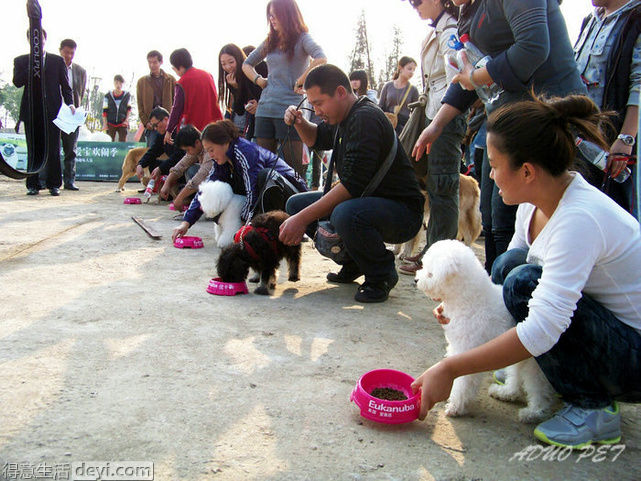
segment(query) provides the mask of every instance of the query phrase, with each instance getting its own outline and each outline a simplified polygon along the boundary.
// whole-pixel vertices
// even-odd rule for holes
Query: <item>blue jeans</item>
[[[491,170],[488,158],[487,149],[484,149],[481,182],[481,194],[480,205],[485,243],[485,254],[486,258],[485,265],[486,271],[490,274],[493,263],[497,257],[506,251],[515,231],[515,223],[516,211],[518,206],[514,205],[506,205],[499,194],[499,190],[489,175]]]
[[[609,405],[614,400],[626,402],[641,402],[641,335],[634,329],[618,320],[613,313],[584,293],[578,302],[569,327],[550,350],[535,359],[554,388],[566,401],[584,408],[601,408]],[[503,297],[507,308],[517,322],[522,322],[528,316],[528,303],[542,273],[542,267],[526,263],[527,249],[514,249],[506,252],[497,258],[492,269],[492,281],[503,286]]]
[[[330,221],[342,239],[349,255],[369,282],[376,283],[388,280],[395,269],[394,254],[384,246],[386,242],[396,244],[405,242],[413,238],[420,229],[423,218],[422,213],[414,212],[402,202],[378,197],[362,197],[350,199],[341,203],[335,207],[330,217]],[[290,214],[296,214],[322,197],[322,192],[306,192],[290,197],[286,205],[286,211]],[[306,233],[313,239],[318,224],[314,222],[308,226]]]

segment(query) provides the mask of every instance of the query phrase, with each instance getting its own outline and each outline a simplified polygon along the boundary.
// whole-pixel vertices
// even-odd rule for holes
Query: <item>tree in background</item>
[[[374,67],[371,60],[370,45],[368,39],[365,13],[362,9],[355,31],[356,35],[355,44],[349,59],[349,73],[355,70],[365,70],[368,74],[371,83],[370,88],[376,89],[374,74]]]
[[[378,83],[381,88],[387,82],[391,80],[396,70],[399,60],[402,55],[401,53],[404,42],[401,30],[397,25],[394,25],[392,32],[392,40],[390,44],[391,48],[386,54],[385,67],[379,73]]]
[[[8,118],[9,116],[16,124],[19,117],[20,107],[22,96],[23,88],[18,88],[11,84],[8,83],[0,88],[0,105],[6,110],[2,120],[5,127],[8,127]]]

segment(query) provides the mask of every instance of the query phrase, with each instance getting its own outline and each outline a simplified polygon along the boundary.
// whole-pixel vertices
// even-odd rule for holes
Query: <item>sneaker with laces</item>
[[[611,406],[598,409],[588,409],[569,404],[567,404],[550,419],[538,425],[534,432],[536,438],[548,444],[575,449],[582,449],[593,443],[606,444],[614,444],[620,442],[621,438],[620,422],[621,418],[618,404],[614,401]]]

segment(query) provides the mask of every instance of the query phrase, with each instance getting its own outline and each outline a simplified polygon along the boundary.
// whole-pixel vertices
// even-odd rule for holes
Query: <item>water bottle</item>
[[[457,52],[459,60],[459,65],[463,67],[463,62],[461,53],[465,51],[468,61],[477,69],[484,67],[491,59],[490,55],[485,55],[470,41],[469,34],[463,34],[460,38],[460,42],[464,47]],[[476,90],[479,97],[485,103],[492,103],[498,99],[503,90],[494,82],[489,84],[480,86]]]
[[[453,76],[461,72],[462,65],[459,61],[458,54],[464,47],[463,43],[459,41],[455,35],[451,35],[448,42],[448,46],[455,52],[448,52],[445,57],[445,68],[449,75]]]
[[[601,170],[605,171],[607,166],[608,156],[610,154],[592,142],[586,140],[579,137],[575,137],[575,144],[577,147],[579,156],[585,160],[593,164]],[[625,167],[623,171],[615,178],[612,179],[621,184],[629,178],[631,172],[629,168]]]
[[[148,183],[146,187],[145,191],[143,195],[145,199],[145,202],[148,203],[153,193],[155,184],[155,179],[151,178]]]

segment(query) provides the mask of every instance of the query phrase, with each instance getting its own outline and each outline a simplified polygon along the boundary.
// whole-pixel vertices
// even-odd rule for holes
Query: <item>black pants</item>
[[[76,129],[73,133],[67,134],[61,131],[61,138],[64,155],[63,181],[65,186],[73,184],[75,180],[75,167],[76,151],[79,129]]]
[[[277,210],[285,210],[285,206],[288,199],[293,195],[299,193],[298,189],[282,175],[270,168],[265,168],[258,173],[257,180],[257,193],[263,192],[254,211],[254,214],[262,213]],[[271,170],[271,176],[267,177]]]
[[[54,124],[50,123],[47,138],[47,151],[48,151],[46,163],[43,170],[38,174],[29,176],[26,180],[26,187],[29,189],[41,189],[43,183],[48,189],[55,188],[59,188],[62,184],[62,178],[60,152],[60,142],[61,138],[60,131]],[[25,129],[27,140],[27,145],[30,145],[30,128]],[[31,168],[31,164],[29,161],[29,168]]]

